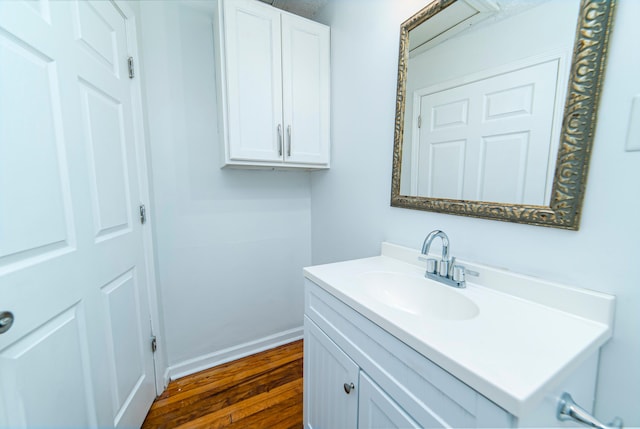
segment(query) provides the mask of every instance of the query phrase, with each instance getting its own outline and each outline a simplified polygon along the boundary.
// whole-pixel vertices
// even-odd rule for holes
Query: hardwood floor
[[[297,429],[302,428],[303,350],[303,342],[300,340],[295,342],[185,377],[171,382],[166,390],[153,404],[142,427],[146,429],[155,428],[260,428]]]

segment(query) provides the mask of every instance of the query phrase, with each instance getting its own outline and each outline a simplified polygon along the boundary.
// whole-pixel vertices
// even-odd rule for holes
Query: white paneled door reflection
[[[419,132],[415,133],[412,150],[416,159],[412,171],[412,195],[440,198],[538,205],[544,205],[549,201],[551,177],[555,164],[553,134],[554,127],[558,127],[557,114],[558,73],[560,57],[524,66],[520,64],[509,71],[489,72],[471,81],[467,78],[417,91],[415,95],[415,123],[419,124]]]
[[[132,104],[132,86],[127,72],[128,44],[135,42],[126,17],[132,15],[111,1],[0,1],[0,311],[12,311],[15,324],[0,336],[0,427],[139,427],[155,395],[146,270],[141,226],[134,215],[140,201]]]

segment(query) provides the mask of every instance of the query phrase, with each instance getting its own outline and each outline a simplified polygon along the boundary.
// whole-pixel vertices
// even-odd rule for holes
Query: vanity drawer
[[[511,415],[429,360],[309,280],[305,278],[305,314],[321,329],[367,374],[419,423],[432,422],[434,418],[442,423],[443,427],[512,427],[513,423]]]

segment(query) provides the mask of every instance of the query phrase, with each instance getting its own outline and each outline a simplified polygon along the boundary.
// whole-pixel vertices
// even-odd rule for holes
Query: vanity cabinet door
[[[358,427],[361,429],[383,429],[406,428],[422,428],[412,418],[361,370],[359,384],[360,388],[359,397],[359,408]],[[436,425],[428,427],[442,427],[434,421]]]
[[[358,386],[359,368],[344,352],[311,321],[305,315],[304,364],[304,425],[306,429],[357,428],[357,415],[359,384]]]

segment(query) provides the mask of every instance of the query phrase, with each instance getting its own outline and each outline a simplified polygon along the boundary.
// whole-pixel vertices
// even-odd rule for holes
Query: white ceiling
[[[327,0],[262,0],[262,1],[280,9],[290,12],[297,15],[309,18],[313,17],[319,9],[327,4]]]

